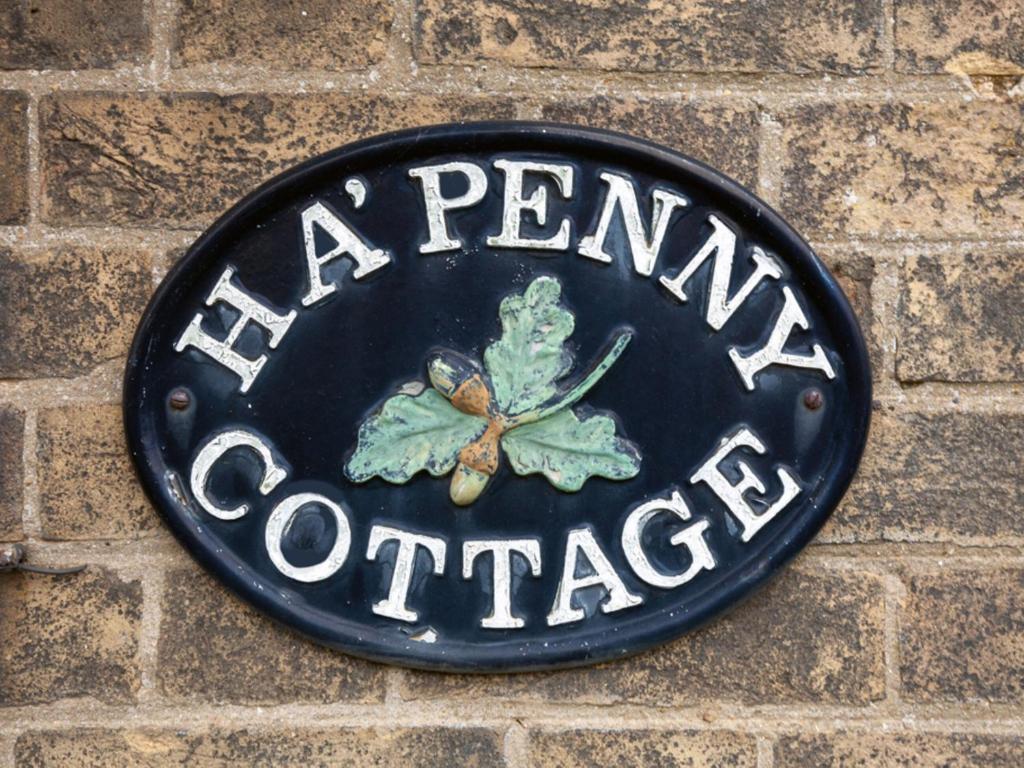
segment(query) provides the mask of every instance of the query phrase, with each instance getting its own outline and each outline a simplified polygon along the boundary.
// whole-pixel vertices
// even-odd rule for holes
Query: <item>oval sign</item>
[[[843,292],[803,240],[761,201],[718,172],[672,151],[626,136],[559,125],[485,123],[399,132],[344,147],[279,176],[240,203],[203,235],[161,285],[137,332],[126,375],[125,412],[130,449],[148,495],[186,548],[229,587],[271,616],[328,645],[378,660],[436,669],[483,670],[552,667],[620,657],[679,635],[736,603],[792,557],[821,527],[852,479],[867,436],[871,396],[866,348]]]

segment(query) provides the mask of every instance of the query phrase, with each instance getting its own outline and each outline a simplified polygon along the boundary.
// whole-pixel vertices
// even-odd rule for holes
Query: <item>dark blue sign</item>
[[[792,557],[820,528],[852,479],[867,436],[871,397],[865,345],[845,297],[808,245],[762,202],[713,169],[664,148],[620,135],[557,125],[486,123],[399,132],[344,147],[281,175],[237,205],[201,237],[158,290],[137,333],[125,380],[125,414],[131,452],[148,495],[187,549],[229,587],[271,616],[319,641],[370,658],[421,667],[468,670],[540,668],[616,658],[677,636],[736,603]]]

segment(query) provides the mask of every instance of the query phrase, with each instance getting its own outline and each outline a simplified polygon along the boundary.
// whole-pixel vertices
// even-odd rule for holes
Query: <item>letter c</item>
[[[206,487],[213,465],[226,453],[235,447],[247,447],[257,453],[264,465],[264,470],[258,490],[264,496],[268,494],[288,476],[288,469],[275,461],[270,449],[262,439],[247,430],[230,430],[218,434],[209,439],[200,450],[192,466],[190,479],[192,493],[201,507],[212,516],[222,520],[235,520],[244,516],[249,510],[249,505],[244,503],[233,509],[228,510],[216,506],[206,494]]]

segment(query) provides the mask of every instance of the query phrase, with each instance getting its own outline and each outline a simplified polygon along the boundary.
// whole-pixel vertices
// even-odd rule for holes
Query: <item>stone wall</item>
[[[236,0],[36,0],[0,6],[0,542],[24,541],[35,563],[90,565],[77,577],[0,575],[0,767],[50,765],[487,765],[1004,766],[1024,765],[1024,176],[1024,4],[1019,0],[576,0]],[[798,227],[842,280],[868,336],[877,383],[873,433],[859,478],[824,533],[764,592],[707,629],[624,662],[576,671],[503,677],[457,677],[387,668],[318,648],[256,615],[197,569],[148,507],[125,456],[118,402],[124,356],[137,320],[161,275],[206,225],[255,184],[305,158],[361,136],[418,124],[480,117],[577,121],[648,136],[724,170],[752,188]]]

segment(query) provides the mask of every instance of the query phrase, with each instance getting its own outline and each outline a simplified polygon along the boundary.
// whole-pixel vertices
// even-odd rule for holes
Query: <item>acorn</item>
[[[499,441],[508,424],[495,409],[490,388],[477,364],[469,358],[451,350],[440,350],[427,361],[428,375],[433,386],[461,412],[487,418],[489,423],[484,433],[476,440],[463,448],[459,454],[459,461],[452,476],[450,487],[450,499],[459,506],[466,506],[478,498],[497,469],[499,461]]]
[[[459,353],[449,350],[440,350],[429,359],[427,365],[429,379],[434,388],[451,401],[456,408],[464,413],[491,418],[493,414],[492,399],[490,389],[481,370],[473,360]]]
[[[427,361],[428,373],[432,386],[450,400],[460,385],[472,376],[480,373],[479,366],[470,358],[457,352],[446,349],[439,349]]]
[[[453,503],[459,506],[467,506],[477,499],[483,491],[489,481],[490,476],[480,472],[460,462],[456,467],[452,476],[450,487],[450,497]]]
[[[570,387],[561,391],[541,406],[510,416],[501,413],[495,404],[488,380],[476,362],[462,354],[444,349],[438,351],[427,361],[428,375],[433,386],[461,412],[486,418],[489,425],[481,436],[461,449],[450,486],[450,498],[456,505],[465,506],[476,500],[498,468],[500,457],[499,447],[501,436],[510,429],[539,421],[578,402],[600,379],[620,356],[632,339],[632,330],[620,329],[599,359],[580,380]]]

